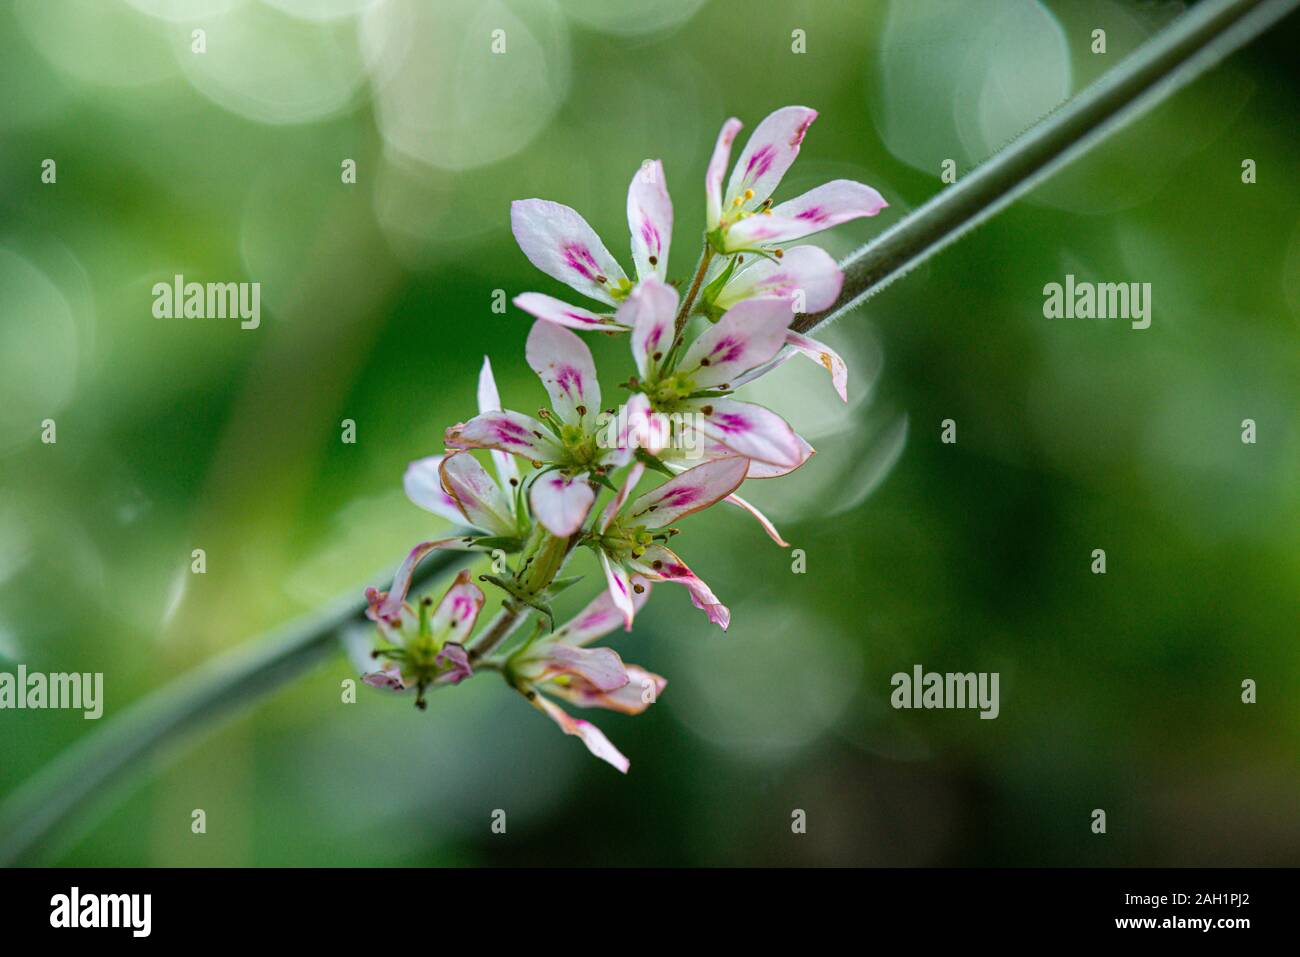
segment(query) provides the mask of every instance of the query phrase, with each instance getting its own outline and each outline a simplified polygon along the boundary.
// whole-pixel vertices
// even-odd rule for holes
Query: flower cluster
[[[488,670],[500,672],[510,685],[598,757],[625,772],[629,761],[589,722],[572,718],[554,699],[636,715],[664,689],[666,680],[592,644],[621,625],[628,631],[656,581],[683,585],[694,605],[725,631],[731,612],[668,544],[681,519],[724,500],[751,514],[778,545],[786,546],[773,524],[736,492],[745,480],[779,477],[799,468],[814,451],[777,412],[734,397],[735,391],[799,353],[825,366],[840,397],[847,399],[847,367],[834,350],[789,328],[796,314],[825,310],[837,299],[844,277],[833,259],[817,246],[783,246],[850,219],[874,215],[887,205],[873,188],[846,180],[833,181],[775,206],[770,196],[795,159],[816,111],[792,105],[772,113],[756,128],[722,187],[740,122],[730,118],[722,127],[705,176],[706,230],[700,261],[683,295],[667,277],[674,214],[660,161],[644,163],[633,177],[626,201],[635,277],[630,279],[583,217],[567,206],[539,199],[517,200],[510,211],[514,236],[531,263],[591,301],[583,307],[537,292],[522,293],[513,303],[534,317],[525,356],[549,395],[550,406],[533,416],[503,408],[487,358],[479,375],[477,416],[446,429],[444,453],[411,463],[404,478],[407,495],[416,504],[467,528],[447,538],[423,542],[409,553],[388,592],[367,591],[368,614],[379,630],[378,669],[363,676],[367,684],[399,692],[414,688],[421,708],[428,690]],[[502,610],[474,634],[486,596],[464,571],[436,606],[429,597],[412,606],[407,597],[416,564],[435,549],[479,550],[494,555],[493,572],[479,577],[503,592]],[[621,401],[606,405],[583,330],[627,334],[635,369]],[[607,587],[574,618],[556,628],[550,602],[577,579],[560,577],[570,556],[579,545],[596,553]],[[635,495],[651,472],[667,480]],[[491,472],[474,456],[477,449],[490,453]]]

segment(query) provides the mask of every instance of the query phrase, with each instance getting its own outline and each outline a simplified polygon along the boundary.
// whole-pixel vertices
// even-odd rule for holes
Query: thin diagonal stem
[[[805,333],[838,319],[1109,136],[1144,113],[1294,10],[1300,0],[1203,0],[1150,39],[1104,75],[963,178],[939,194],[876,239],[857,249],[841,264],[846,277],[838,300],[827,311],[799,316],[791,327]]]
[[[329,654],[346,627],[367,623],[360,587],[312,614],[221,655],[140,700],[117,718],[78,741],[9,796],[0,809],[0,867],[9,865],[37,851],[57,826],[115,783],[125,769],[186,733],[228,716],[291,682]],[[466,552],[444,551],[431,554],[414,573],[412,591],[419,591],[471,556]]]
[[[674,341],[682,335],[714,254],[712,247],[706,242],[691,284],[675,318]]]
[[[1300,0],[1203,0],[1094,83],[958,183],[950,187],[875,240],[856,251],[842,264],[846,279],[838,302],[825,312],[801,317],[793,327],[803,333],[835,320],[1141,114],[1254,38],[1296,7]],[[115,721],[78,742],[9,797],[0,810],[0,866],[30,854],[59,826],[131,765],[162,746],[283,686],[326,654],[343,627],[363,620],[363,604],[350,593],[307,619],[230,652],[145,698]],[[427,559],[417,573],[415,585],[426,584],[465,556],[444,551]],[[692,305],[708,264],[704,261],[685,300]]]

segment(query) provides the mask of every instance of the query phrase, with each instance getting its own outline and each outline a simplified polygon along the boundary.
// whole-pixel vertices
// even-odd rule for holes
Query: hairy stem
[[[837,301],[824,312],[799,316],[790,328],[802,334],[835,321],[1028,191],[1240,48],[1294,9],[1300,0],[1205,0],[1193,7],[1090,85],[983,163],[877,238],[857,249],[841,263],[846,278]]]
[[[857,250],[843,264],[846,280],[837,303],[823,313],[799,317],[793,328],[804,333],[836,319],[1119,129],[1265,30],[1296,6],[1300,0],[1204,0],[1039,124],[874,241]],[[59,826],[119,779],[125,769],[163,746],[282,687],[324,656],[344,627],[365,622],[359,590],[337,600],[324,609],[273,634],[234,649],[144,698],[116,719],[77,742],[8,797],[0,810],[0,865],[12,863],[41,846]],[[523,617],[523,611],[505,611],[489,626],[477,648],[480,658],[506,638]],[[422,587],[466,557],[462,553],[440,552],[427,559],[417,571],[412,588]],[[689,317],[713,253],[707,247],[676,321],[678,336]]]
[[[233,714],[293,681],[334,650],[341,635],[348,626],[369,626],[361,588],[355,588],[314,613],[224,653],[133,704],[123,714],[76,742],[11,794],[0,808],[0,866],[7,866],[40,848],[62,823],[116,783],[127,768],[183,735]],[[412,592],[424,589],[472,557],[466,552],[438,551],[425,560],[412,577]]]

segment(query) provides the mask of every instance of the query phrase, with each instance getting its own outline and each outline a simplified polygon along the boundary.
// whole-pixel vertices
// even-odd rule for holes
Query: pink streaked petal
[[[667,683],[666,679],[635,665],[626,665],[625,670],[628,680],[627,684],[615,690],[607,692],[596,691],[589,686],[578,684],[563,685],[553,684],[547,687],[547,692],[580,707],[588,708],[597,707],[632,715],[643,713],[649,705],[657,701]]]
[[[634,264],[640,281],[655,275],[661,281],[666,279],[668,258],[673,226],[673,207],[667,190],[662,161],[656,160],[643,164],[634,176],[628,191],[627,210]]]
[[[478,411],[482,413],[503,411],[489,358],[485,356],[480,372],[477,391]],[[508,453],[492,449],[491,457],[503,490],[508,491],[517,485],[520,475],[513,456]]]
[[[745,479],[749,462],[740,456],[706,462],[689,469],[635,500],[628,508],[629,521],[654,529],[665,527],[681,518],[708,507],[734,492]]]
[[[833,386],[842,400],[847,402],[847,365],[838,354],[823,343],[789,330],[786,335],[786,343],[801,353],[823,366],[830,373]]]
[[[741,249],[757,245],[793,241],[857,218],[874,216],[888,205],[876,190],[866,185],[847,180],[836,180],[818,187],[796,198],[774,207],[769,214],[753,215],[734,224],[727,232],[726,243],[728,249]]]
[[[732,494],[724,500],[729,503],[739,507],[748,512],[758,521],[771,539],[781,547],[788,548],[789,544],[780,535],[773,523],[758,509],[749,502],[738,495]]]
[[[400,669],[394,666],[378,672],[372,672],[362,675],[362,682],[371,687],[398,692],[406,691],[406,686],[402,679]]]
[[[610,523],[617,514],[644,473],[645,469],[644,463],[634,462],[627,475],[623,485],[615,497],[607,503],[598,523],[595,531],[602,533],[607,529]]]
[[[693,404],[702,414],[700,430],[716,441],[726,446],[739,455],[780,467],[793,468],[800,462],[801,448],[797,434],[780,416],[761,406],[729,399],[714,399],[707,402],[696,400]]]
[[[580,612],[554,632],[551,636],[553,640],[576,646],[585,645],[606,635],[620,625],[626,626],[624,614],[615,603],[610,591],[603,591]],[[634,576],[630,579],[632,604],[634,612],[639,611],[648,599],[650,591],[650,582],[641,576]]]
[[[780,477],[789,474],[800,467],[815,453],[815,449],[805,440],[796,433],[796,437],[799,449],[799,455],[796,464],[782,466],[751,460],[747,479],[763,479]]]
[[[669,549],[660,545],[650,545],[642,555],[631,563],[635,569],[652,580],[673,582],[684,585],[688,589],[693,605],[705,612],[710,621],[718,625],[725,631],[729,627],[730,611],[717,598],[708,586],[692,572],[678,556]]]
[[[806,131],[817,116],[817,111],[801,106],[789,106],[777,110],[767,116],[753,131],[732,172],[728,184],[725,203],[729,204],[747,190],[753,190],[754,195],[749,204],[760,203],[772,193],[797,156]]]
[[[549,717],[568,735],[578,736],[593,755],[610,764],[622,773],[626,774],[630,766],[628,759],[617,750],[603,733],[597,727],[586,721],[572,718],[564,710],[535,691],[531,691],[530,702]]]
[[[633,600],[634,591],[627,572],[619,565],[611,561],[602,550],[600,557],[607,583],[608,594],[612,603],[621,615],[626,630],[631,630],[637,608]]]
[[[540,523],[555,536],[567,537],[573,534],[580,528],[588,513],[595,498],[595,493],[587,481],[587,472],[575,477],[567,477],[558,472],[547,472],[532,481],[529,497],[533,512]]]
[[[678,291],[654,278],[639,283],[616,313],[617,321],[632,328],[631,349],[639,375],[643,378],[649,377],[671,345],[674,333],[674,322],[679,300]]]
[[[468,677],[472,677],[473,671],[465,648],[460,643],[448,642],[438,653],[435,657],[435,664],[446,669],[436,680],[440,683],[456,684]]]
[[[466,523],[467,518],[453,498],[444,491],[441,484],[440,467],[445,456],[439,455],[418,460],[409,464],[404,474],[403,485],[408,499],[418,506],[458,524]]]
[[[620,656],[612,649],[606,647],[590,648],[549,641],[545,643],[543,667],[543,678],[567,676],[595,691],[602,692],[614,691],[625,686],[629,679]]]
[[[719,224],[721,216],[722,198],[721,190],[723,178],[726,172],[734,139],[743,126],[740,120],[733,117],[728,119],[720,130],[706,173],[706,218],[708,231],[713,231]]]
[[[551,399],[553,409],[565,423],[579,425],[593,423],[600,410],[601,395],[591,351],[579,336],[570,330],[539,319],[532,327],[526,345],[526,358],[529,365],[541,380]]]
[[[754,261],[735,274],[722,290],[714,305],[726,310],[746,299],[757,297],[773,297],[794,300],[799,312],[814,313],[827,309],[836,301],[843,283],[843,274],[836,262],[826,251],[816,246],[804,245],[785,250],[783,258],[776,262],[763,257],[755,257]]]
[[[468,451],[460,451],[446,456],[440,466],[441,487],[456,503],[471,525],[496,535],[511,536],[517,534],[511,503],[496,482]]]
[[[749,299],[738,304],[694,341],[683,356],[680,366],[698,387],[724,386],[746,371],[768,361],[779,352],[785,341],[785,333],[794,316],[787,301],[780,299]]]
[[[456,538],[421,542],[410,551],[396,572],[390,589],[385,593],[375,588],[368,588],[365,593],[368,604],[366,615],[372,621],[398,621],[403,614],[405,601],[415,569],[427,555],[436,550],[462,550],[467,548],[466,539]]]
[[[588,297],[613,305],[615,300],[608,290],[626,277],[622,269],[584,218],[570,207],[540,199],[513,201],[511,208],[512,231],[523,252],[537,268]]]
[[[452,449],[494,449],[514,454],[535,462],[556,462],[562,458],[562,449],[542,424],[529,416],[510,411],[479,414],[467,423],[461,423],[448,428],[444,437],[445,444]]]
[[[463,645],[473,628],[485,600],[484,592],[472,582],[468,570],[462,570],[437,605],[430,618],[431,631],[436,639]]]
[[[529,292],[518,295],[513,301],[517,307],[537,318],[565,327],[581,330],[593,329],[603,331],[627,331],[625,327],[608,316],[603,316],[580,307],[574,306],[542,293]]]

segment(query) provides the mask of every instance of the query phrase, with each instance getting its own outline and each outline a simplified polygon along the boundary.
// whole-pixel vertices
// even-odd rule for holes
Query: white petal
[[[610,600],[622,615],[626,631],[631,629],[637,607],[633,600],[634,591],[627,573],[621,566],[611,561],[602,550],[600,556],[607,583]]]
[[[616,302],[608,289],[627,277],[586,220],[570,207],[546,200],[529,199],[512,202],[511,211],[512,231],[523,252],[537,268],[588,297],[611,304]]]
[[[637,570],[650,579],[679,583],[688,588],[692,602],[698,608],[704,611],[712,623],[718,624],[724,631],[729,627],[730,610],[720,602],[708,586],[690,570],[674,552],[664,546],[652,545],[643,553],[642,557],[631,562]]]
[[[836,180],[818,187],[794,199],[774,207],[769,214],[756,214],[741,220],[730,227],[726,235],[727,249],[738,249],[799,239],[850,220],[875,215],[888,206],[877,191],[866,185],[847,180]]]
[[[625,615],[616,603],[610,590],[602,592],[581,611],[553,633],[553,639],[577,646],[585,645],[604,636],[620,625],[626,626]],[[641,576],[634,576],[630,579],[631,589],[631,599],[634,613],[640,609],[648,599],[650,591],[650,582]]]
[[[461,570],[453,584],[443,596],[430,617],[431,630],[435,638],[463,645],[470,635],[486,597],[481,589],[471,582],[468,570]]]
[[[594,329],[605,331],[626,331],[625,327],[619,324],[610,317],[601,315],[586,309],[568,304],[556,298],[541,293],[529,292],[517,296],[513,301],[516,306],[535,317],[562,326],[581,330]]]
[[[744,372],[766,362],[778,353],[785,341],[785,333],[794,316],[787,301],[779,299],[750,299],[738,304],[698,337],[687,350],[679,367],[696,385],[704,387],[729,384]]]
[[[833,386],[842,400],[847,402],[847,365],[838,354],[823,343],[789,330],[786,335],[786,343],[804,355],[826,368],[831,376]]]
[[[794,468],[801,460],[801,449],[798,436],[781,417],[761,406],[729,399],[714,399],[707,403],[700,401],[694,406],[702,412],[707,407],[710,411],[704,414],[699,427],[706,435],[743,456],[773,465]]]
[[[689,469],[635,500],[628,508],[628,522],[654,529],[666,527],[679,519],[710,506],[734,492],[745,479],[749,464],[747,459],[738,456],[706,462]]]
[[[593,426],[600,411],[601,395],[591,351],[576,333],[557,325],[539,319],[532,327],[526,345],[526,358],[529,365],[541,380],[551,399],[553,410],[568,424]]]
[[[447,429],[444,438],[444,444],[453,449],[494,449],[518,455],[533,461],[549,463],[560,461],[564,451],[543,424],[528,416],[510,411],[479,414],[466,423],[460,423]]]
[[[675,316],[678,307],[679,297],[675,289],[655,279],[640,282],[616,313],[617,321],[632,328],[631,348],[639,375],[644,379],[650,376],[672,344]]]
[[[653,275],[662,281],[666,279],[669,250],[672,236],[673,208],[667,189],[661,161],[657,160],[642,165],[632,179],[627,198],[627,215],[632,238],[632,253],[638,277],[641,281]]]
[[[445,456],[437,455],[414,461],[408,465],[403,478],[403,486],[408,499],[418,506],[458,524],[466,524],[467,518],[454,499],[446,493],[441,484],[440,466]]]
[[[717,298],[715,305],[725,310],[746,299],[766,296],[788,299],[794,303],[792,310],[799,313],[815,313],[829,308],[838,297],[843,281],[843,274],[836,262],[827,252],[817,246],[803,245],[785,250],[783,258],[775,261],[759,256],[732,276]]]
[[[769,197],[797,156],[806,131],[817,115],[817,111],[801,106],[789,106],[777,110],[770,114],[756,127],[737,161],[729,180],[725,203],[730,204],[734,198],[742,196],[746,190],[753,190],[754,196],[745,204],[751,206]]]
[[[554,535],[561,537],[570,536],[580,528],[588,513],[596,495],[587,481],[586,473],[573,478],[568,478],[558,472],[549,472],[533,480],[530,490],[530,501],[534,514],[542,525]]]
[[[726,121],[720,131],[706,173],[706,221],[709,232],[716,229],[720,221],[722,201],[721,187],[729,160],[733,141],[743,125],[739,120],[733,117]]]
[[[758,509],[749,502],[738,495],[732,494],[727,497],[725,501],[741,508],[751,514],[762,526],[764,530],[772,540],[782,547],[789,547],[789,543],[782,538],[773,523]]]
[[[622,486],[616,496],[607,503],[597,525],[596,531],[603,533],[617,514],[644,473],[645,465],[637,460],[629,470]]]
[[[457,504],[471,525],[497,535],[512,536],[518,533],[511,503],[494,480],[469,452],[457,452],[445,457],[440,466],[441,487]]]
[[[485,356],[479,379],[477,393],[478,408],[480,413],[502,411],[502,406],[489,359]],[[491,450],[491,457],[502,488],[508,492],[519,482],[519,472],[513,455],[499,450]]]
[[[593,755],[608,763],[623,773],[627,773],[630,763],[597,727],[584,720],[574,719],[561,708],[533,690],[530,700],[537,708],[547,715],[568,735],[578,736]]]

